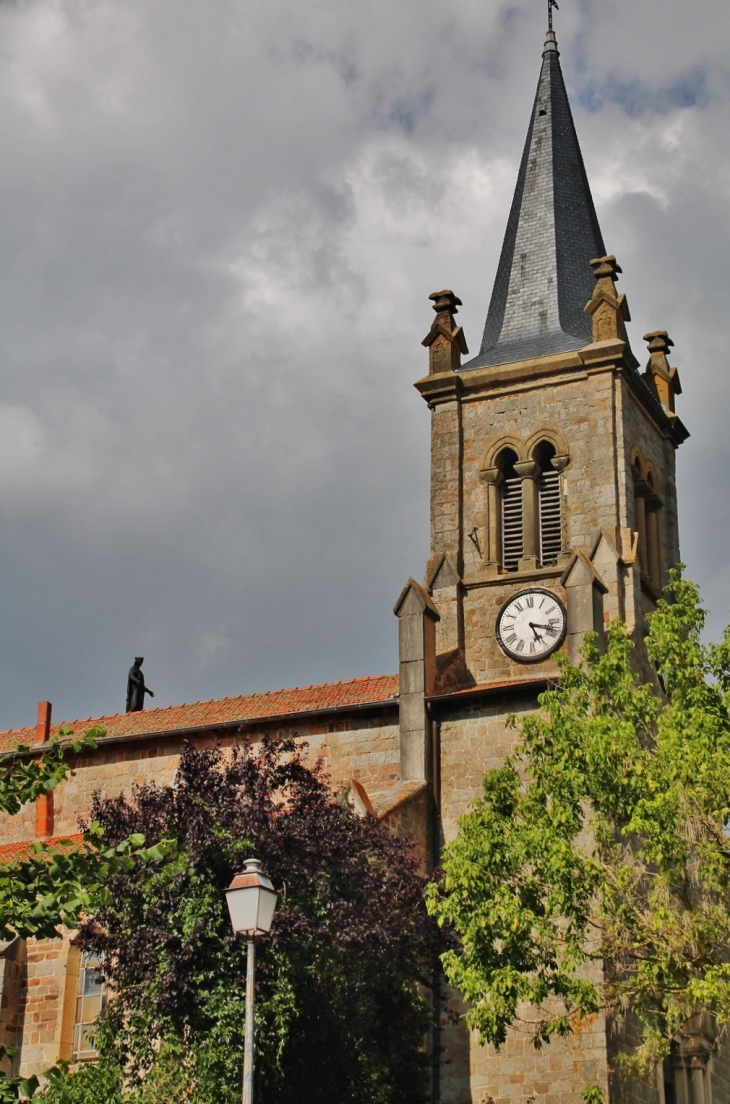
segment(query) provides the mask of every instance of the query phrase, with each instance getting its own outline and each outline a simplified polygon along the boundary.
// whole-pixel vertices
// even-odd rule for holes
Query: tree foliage
[[[469,1001],[468,1021],[484,1041],[500,1046],[519,1016],[529,1016],[536,1044],[579,1030],[582,1020],[602,1008],[613,1017],[636,1016],[642,1031],[642,1043],[627,1064],[642,1071],[667,1052],[672,1035],[692,1014],[709,1012],[720,1025],[730,1020],[730,628],[719,645],[704,645],[700,639],[705,617],[696,587],[673,572],[667,600],[659,601],[644,644],[659,679],[643,677],[625,626],[617,621],[610,626],[604,651],[589,637],[580,667],[563,661],[559,683],[540,697],[540,710],[521,721],[519,747],[503,766],[484,777],[483,795],[461,820],[458,835],[445,851],[441,880],[428,888],[428,907],[439,923],[459,933],[459,946],[442,956],[446,974]]]
[[[420,984],[430,979],[435,932],[423,903],[423,884],[413,850],[370,817],[361,820],[333,796],[319,767],[309,767],[293,741],[267,741],[247,751],[185,748],[174,785],[137,787],[129,797],[97,801],[93,813],[110,843],[141,831],[149,842],[172,838],[177,849],[163,866],[118,872],[109,879],[111,900],[81,926],[80,945],[101,955],[114,996],[99,1026],[100,1076],[109,1077],[110,1063],[124,1072],[124,1087],[108,1098],[149,1104],[170,1099],[222,1104],[240,1099],[245,995],[245,944],[231,933],[223,891],[246,857],[257,856],[281,893],[272,934],[257,945],[257,1089],[268,1104],[304,1099],[313,1104],[411,1104],[425,1099],[424,1037],[428,1009]],[[97,1101],[92,1074],[81,1087],[71,1073],[43,1097],[58,1104]]]

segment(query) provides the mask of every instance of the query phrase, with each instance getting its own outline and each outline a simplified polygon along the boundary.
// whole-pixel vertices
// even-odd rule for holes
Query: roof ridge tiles
[[[304,687],[283,688],[168,705],[129,714],[121,713],[74,719],[68,722],[55,723],[52,727],[55,735],[65,723],[75,731],[84,727],[98,726],[115,729],[110,735],[152,735],[156,732],[171,731],[173,727],[159,725],[165,716],[171,720],[175,717],[175,730],[195,729],[258,719],[266,716],[266,706],[272,709],[272,716],[291,714],[391,701],[397,696],[398,675],[381,674],[330,683],[314,684]],[[32,741],[34,727],[30,726],[0,732],[0,748]],[[244,708],[247,704],[260,707],[253,712]],[[353,692],[343,700],[343,691],[349,688]],[[311,700],[318,693],[321,701]],[[371,692],[378,696],[366,697]]]

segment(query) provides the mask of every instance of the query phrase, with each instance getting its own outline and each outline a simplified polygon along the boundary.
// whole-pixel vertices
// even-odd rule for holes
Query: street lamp
[[[225,892],[232,926],[234,933],[244,935],[247,940],[247,968],[244,1057],[243,1078],[243,1104],[253,1104],[254,1030],[254,999],[255,937],[270,932],[277,901],[277,895],[270,880],[261,872],[261,864],[258,859],[252,858],[245,861],[243,873],[236,875]]]

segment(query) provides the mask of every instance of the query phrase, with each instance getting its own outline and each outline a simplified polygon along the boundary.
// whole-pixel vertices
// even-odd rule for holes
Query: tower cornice
[[[556,385],[574,378],[607,371],[618,373],[625,379],[635,398],[663,435],[678,446],[689,437],[689,432],[676,414],[669,415],[637,369],[638,363],[627,341],[616,338],[591,343],[576,351],[528,359],[508,364],[494,365],[464,373],[450,371],[426,376],[413,384],[431,408],[450,402],[472,402],[488,395],[494,396],[519,389]]]

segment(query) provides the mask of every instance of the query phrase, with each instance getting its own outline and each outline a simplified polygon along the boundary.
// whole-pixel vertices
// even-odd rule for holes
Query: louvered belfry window
[[[531,453],[524,478],[518,475],[515,466],[519,460],[517,452],[507,447],[496,457],[496,466],[501,474],[501,481],[499,485],[501,514],[500,521],[500,565],[504,572],[518,571],[520,561],[525,557],[525,529],[537,535],[536,547],[529,549],[528,562],[532,564],[537,560],[541,566],[552,566],[557,564],[563,545],[561,475],[552,464],[557,450],[549,441],[541,441]],[[524,518],[524,509],[537,510],[537,517]],[[527,489],[531,492],[525,495],[525,478],[532,481]]]
[[[517,570],[518,562],[523,556],[523,507],[522,480],[518,477],[512,477],[504,480],[501,486],[502,496],[502,566],[505,571],[512,571]]]
[[[561,496],[560,481],[560,472],[548,468],[540,474],[538,484],[540,560],[542,566],[548,566],[556,563],[562,546]]]
[[[500,495],[500,564],[503,571],[516,571],[523,554],[523,500],[522,481],[513,467],[518,459],[516,452],[509,448],[505,448],[496,459],[496,465],[501,473],[502,479],[499,489]]]

